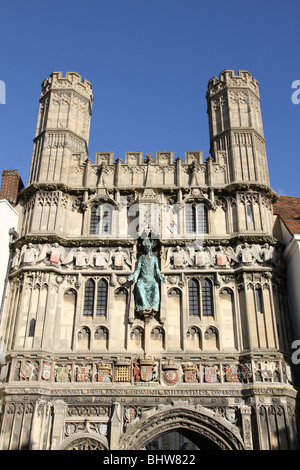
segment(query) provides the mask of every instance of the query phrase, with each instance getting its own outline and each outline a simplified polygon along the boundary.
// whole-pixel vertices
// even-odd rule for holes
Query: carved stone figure
[[[82,247],[79,247],[74,256],[75,258],[75,263],[76,267],[82,267],[86,266],[86,264],[88,260],[87,254],[83,251]]]
[[[58,244],[59,243],[54,243],[53,247],[51,247],[49,251],[50,257],[50,262],[56,264],[60,264],[60,263],[64,258],[65,253],[65,249]]]
[[[194,255],[194,262],[197,267],[213,266],[214,265],[214,261],[209,248],[205,248],[201,246],[200,245]]]
[[[135,303],[136,311],[143,315],[154,315],[159,309],[160,300],[159,285],[157,279],[163,282],[166,282],[165,278],[161,275],[158,264],[158,259],[152,252],[152,243],[149,239],[145,239],[143,243],[145,251],[146,252],[139,257],[137,267],[135,271],[128,279],[130,281],[137,281],[135,288]]]
[[[11,263],[11,268],[12,270],[16,270],[18,268],[20,261],[20,251],[21,250],[17,249],[16,248],[14,256]]]
[[[109,261],[110,255],[109,257],[109,252],[101,247],[96,250],[92,250],[92,251],[89,258],[88,264],[97,268],[103,269],[107,267]]]
[[[185,265],[189,265],[192,266],[193,262],[188,252],[180,247],[181,246],[177,246],[174,248],[169,248],[167,254],[166,262],[165,264],[165,268],[169,267],[171,265],[174,269],[178,269],[184,267]]]
[[[129,267],[131,267],[131,262],[129,252],[121,247],[119,247],[113,252],[112,256],[113,262],[113,267],[120,270],[124,268],[124,262]]]
[[[29,243],[27,248],[24,254],[24,259],[23,259],[25,264],[33,264],[36,260],[38,254],[38,250],[35,248],[34,247],[32,243]]]

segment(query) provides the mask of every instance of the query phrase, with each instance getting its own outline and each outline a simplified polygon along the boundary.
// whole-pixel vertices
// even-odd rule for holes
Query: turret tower
[[[247,70],[239,70],[238,75],[232,70],[225,70],[219,74],[219,80],[216,76],[209,81],[207,95],[207,111],[209,118],[210,146],[212,157],[218,162],[218,152],[225,153],[228,161],[230,182],[237,182],[258,183],[269,185],[269,178],[262,121],[258,83]]]
[[[29,179],[29,184],[44,182],[59,182],[68,183],[69,171],[73,165],[72,154],[80,155],[81,163],[87,157],[93,96],[91,83],[75,72],[67,72],[65,77],[61,72],[53,72],[42,84],[42,89],[34,145],[32,161]]]

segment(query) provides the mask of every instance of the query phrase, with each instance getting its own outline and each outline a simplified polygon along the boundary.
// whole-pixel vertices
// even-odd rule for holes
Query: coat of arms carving
[[[76,378],[77,382],[88,382],[89,380],[89,367],[87,366],[79,366],[81,367],[77,367],[77,371]]]
[[[56,371],[56,382],[62,382],[60,383],[68,382],[69,380],[69,366],[57,366]]]
[[[96,378],[98,382],[107,383],[111,382],[111,364],[107,363],[100,363],[98,364],[97,365],[97,373]]]
[[[189,383],[194,383],[198,382],[198,369],[196,364],[188,363],[184,363],[186,364],[182,364],[182,366],[184,374],[184,382]]]
[[[118,360],[115,362],[114,371],[114,381],[117,382],[130,382],[131,380],[131,365],[130,361],[123,360]]]
[[[164,363],[162,367],[163,371],[162,377],[165,384],[170,385],[175,385],[178,381],[179,377],[178,372],[178,365],[170,359],[168,362]]]
[[[42,369],[42,378],[45,380],[50,380],[51,376],[52,369],[52,365],[47,363],[44,363]]]
[[[218,376],[217,367],[215,366],[206,366],[205,369],[205,381],[209,383],[214,383],[218,382]]]

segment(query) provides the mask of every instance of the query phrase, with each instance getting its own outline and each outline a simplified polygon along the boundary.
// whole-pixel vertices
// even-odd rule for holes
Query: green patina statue
[[[159,285],[157,279],[161,280],[162,282],[166,282],[165,278],[161,275],[158,264],[158,259],[152,252],[152,244],[151,240],[147,238],[143,243],[146,254],[142,254],[138,259],[138,264],[135,271],[127,280],[137,282],[135,289],[135,304],[137,312],[143,315],[154,315],[159,311],[160,298]]]

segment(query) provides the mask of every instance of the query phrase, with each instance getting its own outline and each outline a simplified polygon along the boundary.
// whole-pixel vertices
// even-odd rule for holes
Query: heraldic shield
[[[140,375],[141,381],[146,382],[152,381],[153,375],[153,367],[154,361],[152,357],[150,356],[144,356],[146,357],[142,357],[139,359],[140,369]]]
[[[111,365],[109,364],[97,364],[97,373],[96,377],[98,382],[106,383],[111,382]]]

